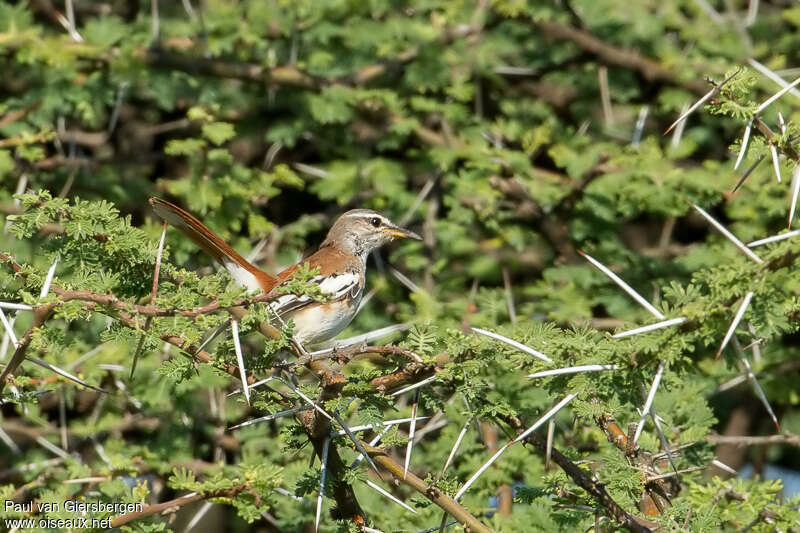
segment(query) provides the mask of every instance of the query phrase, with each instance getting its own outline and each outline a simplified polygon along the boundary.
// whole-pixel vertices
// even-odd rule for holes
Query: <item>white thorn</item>
[[[414,440],[414,435],[416,430],[417,414],[419,398],[419,391],[417,391],[415,395],[412,411],[412,418],[410,425],[407,449],[405,458],[403,479],[406,479],[407,474],[410,463]]]
[[[552,363],[552,360],[544,354],[536,350],[514,340],[492,332],[482,329],[474,327],[470,329],[474,332],[494,339],[507,344],[522,351],[549,363]]]
[[[798,78],[792,82],[779,91],[763,103],[756,109],[755,114],[760,114],[764,109],[770,105],[775,101],[791,90],[800,83],[800,78]]]
[[[741,144],[739,153],[736,161],[734,166],[734,170],[738,169],[739,166],[743,160],[748,147],[754,118],[751,118],[748,122],[743,137]]]
[[[59,375],[84,387],[103,393],[107,391],[91,385],[68,372],[54,365],[32,356],[26,356],[27,360],[39,366],[54,372]]]
[[[483,464],[463,486],[459,489],[454,498],[457,501],[471,486],[485,470],[489,468],[510,446],[523,440],[531,433],[545,423],[572,400],[578,395],[574,393],[570,393],[555,406],[546,413],[529,428],[526,430],[515,439],[509,442],[498,450],[487,462]]]
[[[11,340],[13,346],[17,347],[19,343],[17,338],[14,332],[11,324],[8,320],[4,312],[0,308],[0,319],[5,329],[7,334]]]
[[[697,109],[701,106],[714,95],[717,91],[719,87],[714,87],[709,91],[687,110],[676,119],[667,129],[664,134],[666,135],[668,133],[677,125],[683,121]]]
[[[749,247],[755,247],[766,244],[783,240],[791,238],[800,235],[800,230],[794,230],[789,232],[772,236],[762,239],[750,242],[746,245]]]
[[[673,148],[679,145],[683,135],[687,121],[681,121],[678,126],[673,132],[672,140],[671,141],[671,145]],[[689,105],[685,103],[681,111],[681,114],[685,113],[688,109]]]
[[[250,393],[247,379],[247,375],[242,352],[240,343],[238,325],[238,321],[232,318],[231,323],[231,327],[233,340],[242,383],[242,386],[248,405],[250,405]]]
[[[387,428],[391,426],[411,422],[413,418],[401,418],[403,419],[398,419],[386,421],[380,423],[355,426],[349,428],[351,432],[355,433],[360,431],[373,430],[383,427]],[[339,430],[331,433],[332,436],[342,436],[346,435],[346,431]],[[429,419],[431,417],[417,417],[417,421],[424,421]]]
[[[594,364],[592,365],[581,365],[537,372],[526,376],[526,377],[531,379],[558,375],[580,373],[587,372],[617,370],[619,365],[611,364]]]
[[[437,379],[437,375],[433,375],[419,382],[403,388],[390,394],[390,396],[395,397],[403,394],[412,390],[417,389],[434,381]]]
[[[442,470],[442,475],[446,472],[456,453],[468,430],[474,419],[474,416],[471,416],[466,422],[460,432],[453,446]]]
[[[700,207],[692,203],[691,205],[721,233],[748,256],[752,260],[758,264],[763,264],[763,260],[748,248],[736,237],[720,223],[704,210]]]
[[[738,475],[738,472],[734,469],[726,464],[716,459],[714,459],[713,461],[712,459],[712,464],[725,471],[733,475]]]
[[[184,530],[184,533],[187,533],[193,529],[200,521],[210,509],[213,505],[213,502],[206,501],[201,507],[195,514]]]
[[[754,294],[752,291],[746,294],[741,303],[726,333],[716,356],[718,358],[733,336],[735,330],[742,318]]]
[[[229,427],[229,430],[233,430],[237,429],[258,423],[272,420],[295,413],[302,410],[309,408],[309,405],[301,405],[296,407],[254,419],[246,421],[237,425]]]
[[[746,370],[748,377],[752,384],[759,399],[764,406],[776,427],[780,432],[780,425],[763,389],[757,379],[748,360],[737,339],[733,338],[733,344],[737,351]]]
[[[339,340],[334,341],[331,347],[321,349],[308,354],[314,356],[331,353],[337,350],[361,344],[369,343],[396,332],[408,330],[411,323],[402,323],[388,326],[381,328],[359,335]]]
[[[397,498],[390,493],[379,486],[370,480],[366,480],[365,483],[370,487],[375,490],[382,495],[388,498],[413,514],[417,514],[417,511],[401,500]]]
[[[321,462],[320,478],[319,489],[316,508],[315,523],[315,531],[318,531],[321,518],[321,513],[324,494],[326,472],[329,448],[330,443],[330,439],[328,436],[323,443]]]
[[[615,339],[623,338],[656,330],[684,323],[688,319],[684,317],[679,317],[667,320],[641,327],[630,330],[617,333],[611,336]]]
[[[777,150],[776,145],[770,144],[770,148],[773,164],[774,171],[776,175],[777,181],[779,183],[781,183],[781,173],[780,169],[779,158]]]
[[[666,366],[666,362],[662,360],[659,364],[657,371],[649,391],[634,435],[633,446],[635,447],[642,432],[646,418],[647,417],[653,402],[657,390],[665,370]]]
[[[55,271],[58,261],[58,257],[56,257],[53,262],[48,271],[40,293],[40,299],[45,297],[48,293],[50,289],[51,284],[54,277]]]
[[[640,304],[652,314],[663,321],[665,316],[623,280],[608,268],[594,258],[583,252],[579,251],[590,263],[600,270]]]
[[[6,309],[30,311],[33,310],[33,307],[29,305],[9,302],[0,302],[0,308]]]
[[[634,132],[632,139],[632,144],[635,148],[640,144],[646,120],[649,110],[649,106],[643,105],[641,108],[636,121]]]
[[[766,67],[766,66],[752,58],[748,58],[748,63],[772,81],[784,88],[790,85],[789,83],[776,73]],[[796,89],[792,88],[789,92],[794,96],[800,99],[800,92]]]
[[[795,168],[793,172],[792,179],[792,196],[789,216],[788,221],[788,227],[791,228],[792,221],[793,221],[798,198],[798,193],[800,193],[800,163]]]

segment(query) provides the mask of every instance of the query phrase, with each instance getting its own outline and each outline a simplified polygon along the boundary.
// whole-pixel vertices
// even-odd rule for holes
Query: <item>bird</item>
[[[370,209],[353,209],[342,214],[334,223],[317,251],[302,261],[285,269],[274,276],[256,267],[239,254],[226,242],[190,213],[163,199],[153,197],[148,201],[158,216],[181,231],[227,270],[237,284],[251,291],[274,296],[268,304],[278,323],[294,322],[293,340],[302,346],[318,344],[333,338],[346,328],[355,316],[364,293],[367,258],[371,252],[396,239],[422,240],[419,235],[392,222],[384,215]],[[323,298],[318,301],[307,294],[286,293],[286,286],[303,264],[310,269],[320,269],[308,282],[317,285]]]

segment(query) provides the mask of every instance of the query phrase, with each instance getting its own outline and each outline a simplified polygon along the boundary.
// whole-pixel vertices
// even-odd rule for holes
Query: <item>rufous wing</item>
[[[180,230],[198,246],[226,268],[237,283],[251,290],[261,290],[267,293],[278,283],[278,279],[254,266],[239,254],[235,250],[195,217],[186,211],[175,205],[159,198],[151,197],[149,201],[157,215]]]

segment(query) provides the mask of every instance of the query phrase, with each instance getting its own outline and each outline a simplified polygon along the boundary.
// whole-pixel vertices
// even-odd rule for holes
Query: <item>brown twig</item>
[[[483,524],[456,501],[437,488],[425,482],[411,472],[404,474],[404,468],[389,457],[384,449],[373,447],[363,442],[364,447],[379,467],[392,474],[396,480],[405,484],[424,496],[459,521],[470,533],[491,533],[490,529]]]
[[[800,435],[788,433],[764,436],[734,436],[714,434],[708,435],[706,438],[707,441],[714,444],[723,444],[743,447],[750,446],[779,444],[777,445],[788,445],[796,447],[800,447]]]
[[[245,483],[229,489],[218,490],[205,493],[196,493],[184,496],[165,502],[144,506],[143,510],[119,515],[112,519],[111,524],[111,528],[117,528],[134,521],[157,513],[168,512],[176,512],[180,507],[193,502],[214,498],[232,498],[243,491],[249,489]]]

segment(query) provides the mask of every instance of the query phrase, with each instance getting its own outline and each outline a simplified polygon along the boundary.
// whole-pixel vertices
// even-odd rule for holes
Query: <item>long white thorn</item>
[[[240,343],[238,325],[238,321],[232,318],[231,323],[231,327],[235,350],[241,378],[243,391],[245,395],[248,405],[250,405],[250,394],[245,365]]]
[[[719,85],[715,86],[710,90],[676,120],[664,133],[664,135],[668,134],[673,128],[684,120],[707,101],[725,85],[731,79],[739,73],[739,69],[737,71],[722,82]]]
[[[466,434],[474,419],[474,416],[470,416],[462,428],[455,442],[443,467],[441,472],[440,477],[443,476],[446,471],[454,458],[457,451]]]
[[[378,476],[381,477],[378,468],[361,443],[356,437],[349,427],[339,414],[335,411],[332,413],[336,420],[340,425],[347,436],[353,443],[357,449],[366,460]]]
[[[206,501],[201,507],[195,514],[184,530],[184,533],[187,533],[193,529],[200,521],[210,509],[214,503]]]
[[[545,423],[572,400],[578,395],[574,393],[570,393],[555,406],[546,413],[531,426],[515,439],[509,442],[498,450],[487,462],[483,464],[463,486],[459,489],[454,498],[456,501],[471,487],[481,474],[493,464],[510,446],[523,440],[531,433]]]
[[[691,205],[722,234],[742,251],[752,260],[758,264],[763,264],[763,260],[748,248],[734,235],[708,213],[700,207],[695,204],[691,203]]]
[[[410,328],[410,323],[402,323],[388,326],[381,328],[359,335],[339,340],[333,341],[333,346],[308,353],[313,356],[331,353],[337,350],[360,344],[370,343],[399,331],[404,331]]]
[[[792,181],[792,196],[789,216],[788,221],[788,227],[790,230],[794,216],[798,198],[798,193],[800,193],[800,163],[795,168],[793,172]]]
[[[354,433],[356,432],[370,430],[375,430],[382,427],[388,429],[392,426],[411,422],[413,418],[402,418],[393,420],[385,421],[378,424],[369,424],[349,427],[350,431]],[[331,433],[332,436],[344,436],[347,434],[344,430],[340,430]],[[427,420],[431,417],[417,417],[418,422]]]
[[[659,319],[664,320],[665,316],[636,291],[623,280],[603,264],[587,254],[579,250],[578,252],[592,264],[607,276],[638,302],[641,305],[652,314]]]
[[[398,223],[399,225],[404,227],[410,221],[412,216],[428,195],[433,188],[439,176],[436,176],[428,179],[409,208],[400,219]]]
[[[382,438],[391,428],[391,426],[387,426],[377,435],[369,442],[369,446],[375,446],[379,443]],[[348,468],[352,470],[365,458],[360,454],[353,462]]]
[[[755,247],[770,243],[779,241],[791,238],[800,235],[800,230],[794,230],[789,232],[781,234],[775,235],[762,239],[751,242],[746,245],[749,247]]]
[[[388,269],[391,274],[406,287],[409,291],[414,292],[420,292],[422,289],[417,285],[409,278],[404,274],[395,268],[389,265]]]
[[[0,302],[0,308],[4,309],[29,311],[33,310],[33,307],[28,305],[10,302]]]
[[[226,320],[215,329],[201,344],[196,351],[199,352],[202,350],[222,332],[227,328],[230,320]]]
[[[1,344],[0,342],[0,361],[4,361],[7,355],[8,350],[11,339],[7,332],[3,332],[3,339]],[[15,314],[10,320],[10,326],[13,328],[16,318]]]
[[[594,364],[592,365],[581,365],[537,372],[526,376],[526,377],[531,379],[558,375],[570,374],[588,372],[617,370],[619,365],[611,364]]]
[[[536,350],[514,340],[496,333],[495,333],[479,328],[472,327],[471,330],[476,333],[483,335],[502,342],[549,363],[552,363],[552,360],[544,354]]]
[[[54,444],[45,439],[43,436],[36,436],[34,439],[37,443],[55,455],[65,459],[73,458],[67,452]]]
[[[14,332],[11,324],[8,320],[4,312],[0,308],[0,322],[1,320],[7,334],[11,340],[13,346],[16,347],[18,344],[18,340]]]
[[[769,144],[770,148],[773,164],[774,171],[776,175],[777,181],[779,183],[781,183],[781,175],[779,159],[777,148],[774,144]]]
[[[790,91],[800,83],[800,78],[798,78],[792,82],[779,91],[763,103],[756,109],[755,113],[756,115],[760,113],[775,101],[781,97],[786,93]]]
[[[717,360],[726,346],[733,336],[736,328],[739,324],[754,294],[752,291],[746,294],[741,303],[724,337],[720,347],[717,352],[716,356]]]
[[[26,356],[27,360],[41,367],[49,370],[61,376],[82,386],[105,394],[107,392],[104,390],[89,384],[73,375],[65,370],[32,356]]]
[[[659,364],[656,374],[648,393],[645,404],[642,410],[639,422],[638,422],[634,436],[633,445],[635,447],[642,432],[646,418],[649,413],[657,390],[664,373],[666,366],[666,362],[662,360]]]
[[[734,469],[726,464],[716,459],[714,459],[713,461],[712,459],[712,464],[717,467],[724,471],[725,471],[733,475],[738,475],[738,472]]]
[[[55,271],[58,261],[58,257],[56,257],[48,271],[40,293],[40,298],[44,298],[48,293],[50,289],[51,284],[54,277]]]
[[[678,317],[630,330],[617,333],[611,336],[615,339],[623,338],[640,334],[684,323],[688,319],[684,317]]]
[[[403,479],[406,479],[407,474],[410,463],[414,440],[414,436],[416,429],[417,415],[419,399],[419,389],[415,394],[414,400],[412,408],[412,413],[408,440],[404,466],[404,470]]]
[[[748,58],[748,62],[752,67],[783,88],[789,86],[789,83],[776,73],[768,68],[766,66],[752,58]],[[799,99],[800,99],[800,91],[791,87],[789,93]]]
[[[764,406],[776,427],[779,432],[780,430],[780,425],[763,389],[758,381],[754,372],[746,355],[739,344],[737,339],[734,338],[733,343],[737,351],[746,370],[747,375],[753,386],[756,394],[759,399]]]
[[[751,118],[748,122],[743,137],[741,144],[739,153],[736,161],[734,166],[734,170],[738,169],[739,166],[743,160],[749,145],[749,141],[753,124],[754,118]]]
[[[365,483],[370,487],[382,495],[388,498],[395,503],[414,514],[417,514],[417,511],[401,500],[399,499],[370,480],[366,480]]]
[[[272,490],[277,493],[290,498],[294,500],[306,504],[311,503],[305,498],[298,496],[293,493],[282,487],[276,487]]]
[[[673,460],[673,455],[671,448],[664,432],[661,426],[661,418],[656,414],[655,410],[651,405],[649,413],[657,430],[659,438],[664,449],[666,451],[668,460],[674,472],[677,474],[678,470]]]
[[[424,379],[419,382],[403,388],[390,394],[390,396],[395,397],[401,395],[405,393],[422,387],[436,380],[438,376],[434,375]]]
[[[325,411],[322,407],[315,402],[298,388],[293,385],[289,382],[283,379],[276,377],[275,380],[279,381],[290,389],[301,398],[311,405],[321,414],[329,420],[332,421],[334,420],[332,416]]]
[[[325,485],[327,463],[330,443],[330,439],[328,436],[323,443],[323,446],[321,459],[320,480],[316,507],[315,524],[315,531],[319,530]]]
[[[646,120],[649,110],[649,106],[644,104],[641,108],[636,121],[634,131],[632,138],[632,144],[635,148],[640,144]]]
[[[678,126],[673,132],[673,135],[671,141],[671,146],[675,147],[679,146],[681,140],[687,123],[686,121],[681,121]],[[681,110],[681,114],[685,113],[688,109],[690,105],[685,104]]]
[[[287,416],[302,410],[308,409],[310,405],[301,405],[296,407],[254,419],[246,421],[237,425],[227,428],[230,430],[240,429],[241,428],[258,423],[264,422]]]

